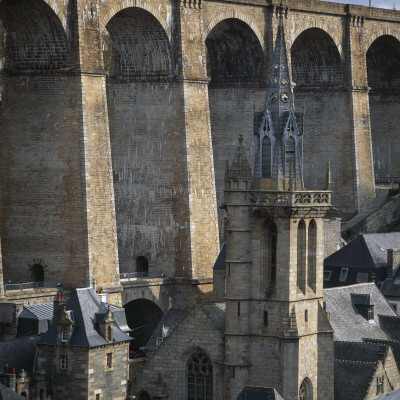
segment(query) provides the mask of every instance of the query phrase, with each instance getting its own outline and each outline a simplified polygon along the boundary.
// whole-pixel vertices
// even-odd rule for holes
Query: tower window
[[[263,320],[264,326],[268,326],[268,311],[264,311],[263,316],[264,317]]]
[[[147,277],[148,275],[148,259],[144,256],[138,256],[136,260],[136,272],[142,277]]]
[[[295,140],[291,135],[286,142],[285,157],[285,176],[287,179],[290,175],[290,171],[293,163],[294,169],[294,173],[296,176],[295,159]]]
[[[33,273],[33,278],[35,282],[43,282],[44,280],[44,269],[42,265],[40,264],[35,264],[31,267],[32,275]]]
[[[66,370],[68,367],[68,356],[66,355],[61,355],[60,358],[60,369]]]
[[[381,377],[377,377],[377,387],[376,394],[379,394],[384,393],[384,376],[379,376]]]
[[[240,315],[240,311],[241,313],[240,306],[240,302],[238,302],[237,307],[237,313],[239,317]]]
[[[308,322],[308,310],[305,310],[305,322]]]
[[[110,341],[112,340],[112,327],[110,326],[108,326],[107,331],[108,336],[107,334],[107,340]]]
[[[271,178],[271,142],[270,140],[267,136],[263,138],[262,145],[262,177],[267,178]]]
[[[112,353],[107,353],[106,356],[106,362],[107,368],[112,368]]]

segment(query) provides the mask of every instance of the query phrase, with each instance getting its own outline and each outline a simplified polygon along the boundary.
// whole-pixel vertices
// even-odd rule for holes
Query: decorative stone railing
[[[256,192],[258,191],[249,192],[249,200],[250,202],[260,206],[287,206],[298,207],[321,206],[331,206],[331,191],[292,191],[294,192],[272,191],[268,192],[264,191]]]

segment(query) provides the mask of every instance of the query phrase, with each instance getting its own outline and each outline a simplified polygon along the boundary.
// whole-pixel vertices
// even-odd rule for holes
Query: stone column
[[[188,2],[183,1],[180,6],[180,57],[181,61],[179,79],[181,83],[184,106],[185,151],[187,160],[191,255],[191,278],[212,277],[212,267],[218,254],[219,246],[215,183],[209,109],[208,84],[209,80],[206,73],[206,58],[205,39],[202,29],[203,24],[201,6],[201,1]]]
[[[345,22],[346,26],[345,53],[345,63],[344,61],[346,82],[349,93],[350,130],[352,142],[354,210],[359,211],[365,208],[374,197],[375,184],[374,182],[373,159],[371,136],[370,116],[367,73],[365,53],[363,43],[363,30],[364,18],[356,15],[353,15],[350,8]]]

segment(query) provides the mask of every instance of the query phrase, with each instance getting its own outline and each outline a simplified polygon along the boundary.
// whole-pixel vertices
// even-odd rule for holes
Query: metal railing
[[[16,283],[5,283],[4,286],[4,290],[7,291],[15,291],[20,290],[35,289],[52,288],[56,288],[58,282],[47,281],[41,281],[43,282],[38,282]]]
[[[151,272],[145,271],[147,272],[142,272],[124,273],[120,273],[120,280],[127,281],[143,279],[159,278],[163,278],[166,276],[165,275],[159,272]]]

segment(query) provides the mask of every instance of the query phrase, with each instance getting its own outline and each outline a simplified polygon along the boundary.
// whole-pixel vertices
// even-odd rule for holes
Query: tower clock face
[[[286,93],[282,93],[281,98],[283,102],[287,102],[289,99],[289,97],[288,93],[284,92]]]

